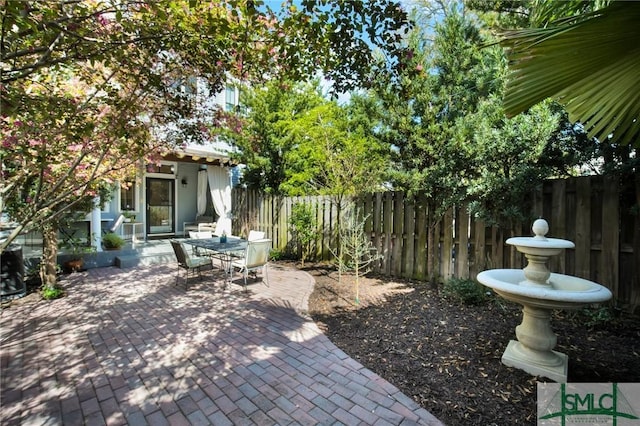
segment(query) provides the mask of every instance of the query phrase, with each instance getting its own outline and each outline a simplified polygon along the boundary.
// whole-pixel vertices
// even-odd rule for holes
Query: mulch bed
[[[550,381],[503,365],[500,358],[509,341],[515,338],[515,328],[521,321],[521,307],[494,296],[479,305],[467,305],[443,294],[440,288],[431,288],[423,283],[392,281],[377,277],[360,279],[359,304],[355,304],[355,285],[353,276],[347,273],[339,279],[336,271],[328,265],[314,264],[302,268],[314,276],[317,284],[309,302],[310,313],[329,338],[346,353],[393,384],[446,424],[467,425],[536,424],[536,383]],[[557,350],[569,356],[569,382],[640,382],[640,318],[619,311],[607,319],[599,316],[605,311],[592,309],[588,311],[556,312],[551,324],[558,337]]]

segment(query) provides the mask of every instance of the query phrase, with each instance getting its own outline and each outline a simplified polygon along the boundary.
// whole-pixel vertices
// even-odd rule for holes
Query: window
[[[120,193],[120,211],[136,211],[136,185],[135,181],[128,181],[123,185],[121,186]]]
[[[165,174],[170,175],[174,175],[175,173],[175,166],[170,164],[147,164],[146,169],[147,173]]]
[[[236,91],[234,87],[227,86],[225,92],[225,110],[229,112],[231,112],[235,111],[237,103],[236,98]]]
[[[180,90],[183,94],[190,95],[196,95],[198,91],[197,79],[194,77],[189,77],[182,81],[182,82],[180,86]]]

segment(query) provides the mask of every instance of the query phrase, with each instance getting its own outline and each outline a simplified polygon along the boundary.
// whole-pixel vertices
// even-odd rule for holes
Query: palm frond
[[[638,122],[640,115],[640,24],[640,2],[615,2],[605,8],[563,21],[552,27],[503,32],[501,44],[506,50],[511,72],[508,80],[504,103],[507,116],[514,116],[546,98],[552,97],[564,105],[573,121],[581,121],[590,136],[603,140],[612,134],[616,142],[639,144],[640,126]]]

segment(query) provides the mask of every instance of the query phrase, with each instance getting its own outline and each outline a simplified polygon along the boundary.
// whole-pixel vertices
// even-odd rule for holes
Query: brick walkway
[[[270,288],[259,282],[249,284],[249,295],[235,284],[226,289],[213,280],[209,272],[202,281],[193,280],[188,292],[181,286],[175,286],[175,263],[134,269],[101,268],[67,276],[62,283],[69,296],[53,301],[20,302],[2,310],[0,316],[1,358],[1,398],[0,425],[124,425],[311,425],[315,424],[374,425],[434,425],[440,422],[393,386],[350,358],[329,341],[305,313],[314,282],[308,274],[275,266],[269,270]]]

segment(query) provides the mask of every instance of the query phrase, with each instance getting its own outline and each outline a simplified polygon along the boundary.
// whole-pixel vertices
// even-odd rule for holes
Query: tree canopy
[[[334,100],[328,99],[318,80],[305,83],[282,82],[274,80],[261,87],[245,88],[242,100],[247,112],[245,116],[230,118],[239,122],[236,126],[223,126],[221,134],[238,148],[237,161],[246,165],[243,174],[243,184],[250,188],[281,195],[299,195],[322,194],[338,197],[355,196],[361,188],[379,189],[388,163],[386,157],[388,152],[371,133],[371,126],[365,105],[366,101],[351,103],[347,106],[341,106]]]

